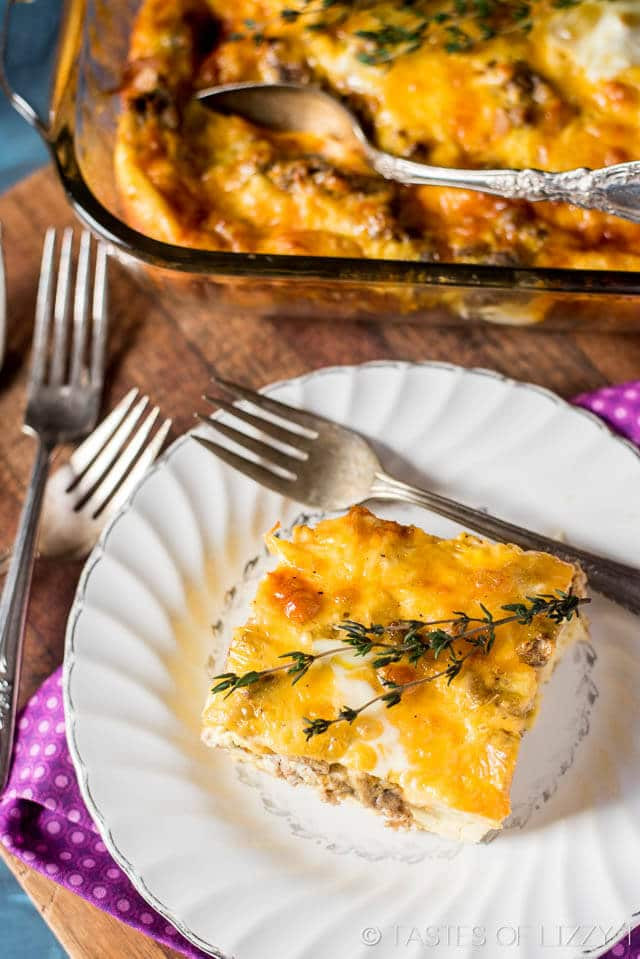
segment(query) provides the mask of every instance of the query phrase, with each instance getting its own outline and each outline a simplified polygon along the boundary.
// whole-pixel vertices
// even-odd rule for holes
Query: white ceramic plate
[[[204,665],[214,645],[211,626],[222,614],[228,589],[242,580],[246,561],[261,554],[261,535],[277,520],[290,525],[301,508],[261,489],[218,462],[187,436],[177,441],[105,532],[81,578],[67,633],[65,688],[69,742],[83,795],[109,849],[147,901],[203,950],[243,959],[351,959],[394,956],[519,957],[598,955],[640,907],[640,648],[637,619],[598,597],[591,608],[593,647],[578,646],[556,672],[547,691],[540,720],[525,741],[513,792],[514,813],[510,827],[488,844],[464,847],[421,834],[394,833],[368,811],[323,805],[312,793],[235,769],[227,757],[199,745],[199,715],[208,685]],[[599,421],[542,390],[487,373],[438,364],[376,363],[326,370],[270,388],[271,395],[344,422],[378,442],[385,466],[406,479],[421,482],[504,517],[640,566],[640,457],[630,445],[612,436]],[[420,510],[387,506],[379,513],[415,522],[439,535],[455,534],[456,526]]]

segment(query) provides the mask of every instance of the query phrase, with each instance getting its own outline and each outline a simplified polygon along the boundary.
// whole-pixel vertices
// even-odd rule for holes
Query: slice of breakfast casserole
[[[490,830],[500,828],[510,810],[509,793],[523,733],[534,721],[541,689],[567,645],[589,634],[579,608],[586,592],[582,571],[549,555],[485,541],[466,534],[444,541],[417,528],[379,519],[363,507],[355,507],[345,516],[295,528],[289,541],[268,533],[267,544],[281,564],[260,582],[249,621],[234,633],[223,674],[215,678],[203,715],[203,741],[297,784],[311,784],[329,801],[355,800],[382,813],[390,825],[413,826],[464,841],[478,841]]]

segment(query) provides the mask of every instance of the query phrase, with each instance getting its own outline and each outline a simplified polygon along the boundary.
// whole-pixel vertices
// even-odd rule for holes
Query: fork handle
[[[51,448],[38,438],[37,453],[20,519],[16,540],[0,603],[0,792],[4,789],[10,772],[18,697],[19,681],[28,602],[36,548],[38,525],[51,458]]]
[[[383,473],[377,473],[369,495],[375,499],[403,501],[423,507],[472,529],[497,541],[513,543],[525,549],[550,553],[567,562],[581,565],[594,589],[635,613],[640,615],[640,570],[622,563],[568,545],[513,524],[435,493],[411,486]]]

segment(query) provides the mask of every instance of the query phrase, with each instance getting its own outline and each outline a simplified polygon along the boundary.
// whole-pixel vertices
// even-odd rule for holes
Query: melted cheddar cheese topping
[[[265,132],[239,118],[212,114],[191,99],[194,90],[217,84],[244,81],[289,81],[317,83],[346,100],[370,129],[379,146],[398,155],[438,165],[469,167],[533,167],[558,171],[580,166],[597,167],[640,158],[640,3],[636,0],[475,0],[362,0],[319,4],[301,0],[143,0],[132,39],[114,164],[125,214],[133,225],[155,238],[182,245],[240,252],[294,253],[430,261],[452,261],[636,270],[640,267],[640,225],[562,204],[515,202],[463,190],[393,185],[372,174],[362,159],[338,142]]]
[[[522,735],[535,713],[541,671],[524,652],[540,641],[553,648],[560,626],[539,616],[528,626],[509,624],[499,627],[491,652],[473,654],[450,685],[443,678],[405,692],[399,704],[389,708],[378,702],[351,724],[343,722],[306,742],[303,717],[334,718],[345,704],[355,708],[384,691],[383,680],[405,683],[443,669],[443,662],[428,656],[413,667],[404,661],[378,670],[350,650],[317,661],[295,686],[286,674],[225,696],[211,693],[203,714],[204,728],[232,734],[234,742],[249,752],[322,760],[376,776],[401,788],[405,801],[418,808],[438,803],[500,823],[509,812],[509,791]],[[450,618],[454,610],[480,616],[483,602],[498,619],[502,606],[530,595],[570,590],[575,568],[545,553],[525,552],[514,546],[491,544],[466,534],[451,540],[440,540],[416,528],[380,519],[358,506],[342,517],[294,529],[290,542],[268,534],[268,548],[282,563],[260,583],[249,622],[235,632],[224,670],[239,673],[281,665],[280,655],[295,650],[317,653],[340,644],[336,624],[347,618],[368,625],[411,619],[430,621]]]

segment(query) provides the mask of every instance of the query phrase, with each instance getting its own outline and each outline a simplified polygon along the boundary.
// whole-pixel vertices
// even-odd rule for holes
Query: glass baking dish
[[[158,285],[168,284],[184,296],[210,300],[217,312],[323,320],[400,320],[445,326],[481,321],[521,325],[538,325],[550,330],[585,329],[632,331],[640,329],[640,276],[633,272],[545,269],[304,256],[227,253],[190,249],[159,242],[132,229],[120,218],[113,173],[112,156],[120,100],[118,93],[127,57],[129,35],[140,0],[68,0],[62,5],[57,50],[45,107],[39,112],[11,86],[11,77],[19,76],[20,64],[11,63],[11,37],[16,17],[36,16],[39,0],[26,11],[18,0],[7,0],[0,56],[0,79],[15,108],[44,138],[69,201],[79,217],[98,236],[109,243],[114,254]]]

